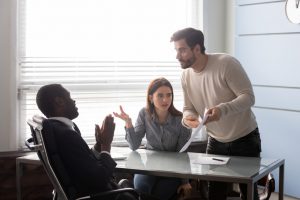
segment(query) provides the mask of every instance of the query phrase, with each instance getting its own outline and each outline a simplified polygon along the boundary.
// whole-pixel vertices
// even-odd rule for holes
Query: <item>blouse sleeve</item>
[[[130,148],[130,149],[134,150],[138,149],[141,144],[141,142],[146,133],[145,122],[145,109],[144,109],[140,110],[140,111],[134,127],[129,128],[125,128],[126,132],[126,136],[125,136]]]

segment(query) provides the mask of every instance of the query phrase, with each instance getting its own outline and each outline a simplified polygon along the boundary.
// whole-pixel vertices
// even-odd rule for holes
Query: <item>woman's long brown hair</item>
[[[181,112],[175,108],[173,104],[174,96],[173,88],[171,84],[166,78],[160,77],[161,78],[157,78],[151,81],[148,87],[147,91],[146,108],[147,112],[152,119],[156,113],[155,112],[154,104],[150,102],[150,95],[153,95],[156,91],[159,88],[163,86],[169,87],[171,89],[172,95],[172,99],[171,104],[168,110],[171,115],[176,116],[182,116],[182,112]]]

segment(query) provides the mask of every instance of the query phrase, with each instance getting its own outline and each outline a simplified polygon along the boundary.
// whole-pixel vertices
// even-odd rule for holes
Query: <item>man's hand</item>
[[[206,124],[213,121],[218,121],[220,119],[221,115],[221,111],[218,107],[215,107],[208,109],[206,113],[207,116],[208,114],[208,117],[205,123]]]
[[[199,119],[193,116],[186,116],[183,120],[184,124],[186,125],[190,128],[195,128],[200,124]]]
[[[192,190],[192,186],[188,183],[184,184],[183,184],[178,187],[177,192],[179,194],[181,194],[179,195],[183,197],[187,197],[191,196]]]
[[[115,127],[114,119],[111,115],[107,115],[109,116],[106,116],[100,129],[99,125],[95,125],[95,137],[97,142],[94,147],[95,147],[95,150],[100,151],[106,151],[110,152],[112,140],[113,140],[114,133]],[[100,145],[101,150],[99,148]]]

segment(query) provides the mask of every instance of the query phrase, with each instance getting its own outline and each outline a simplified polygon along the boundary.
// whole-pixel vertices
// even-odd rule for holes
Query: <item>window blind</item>
[[[102,1],[90,0],[38,0],[24,0],[19,2],[19,47],[18,68],[19,82],[18,86],[19,96],[20,147],[24,146],[24,139],[30,137],[30,131],[25,121],[35,114],[42,114],[38,111],[35,101],[35,96],[38,89],[43,85],[51,83],[60,83],[69,90],[79,110],[79,117],[74,120],[79,127],[85,140],[91,144],[95,142],[94,133],[94,124],[101,124],[105,116],[115,111],[119,112],[119,105],[123,106],[124,110],[131,116],[134,122],[140,109],[145,106],[147,86],[152,79],[159,77],[166,77],[172,84],[174,88],[174,104],[180,111],[182,107],[182,98],[180,80],[181,69],[175,58],[175,52],[169,41],[171,34],[182,27],[190,26],[191,22],[190,18],[196,13],[191,11],[196,1],[169,0],[160,1],[156,0],[146,1],[146,5],[134,0],[125,1],[119,0]],[[116,126],[114,144],[126,144],[125,137],[124,122],[115,118]]]

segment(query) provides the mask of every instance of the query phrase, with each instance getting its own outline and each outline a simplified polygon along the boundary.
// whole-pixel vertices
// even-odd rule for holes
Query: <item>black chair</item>
[[[53,200],[58,200],[79,199],[77,200],[86,199],[114,199],[118,195],[125,192],[129,193],[135,196],[139,199],[139,194],[132,188],[123,188],[95,194],[91,194],[87,196],[79,197],[76,194],[76,190],[72,183],[70,178],[62,163],[61,159],[57,152],[52,130],[50,120],[44,120],[40,117],[34,116],[32,120],[30,118],[27,122],[30,127],[32,135],[32,138],[28,139],[25,143],[28,148],[33,151],[36,151],[38,156],[41,161],[48,176],[54,188],[53,193]]]

